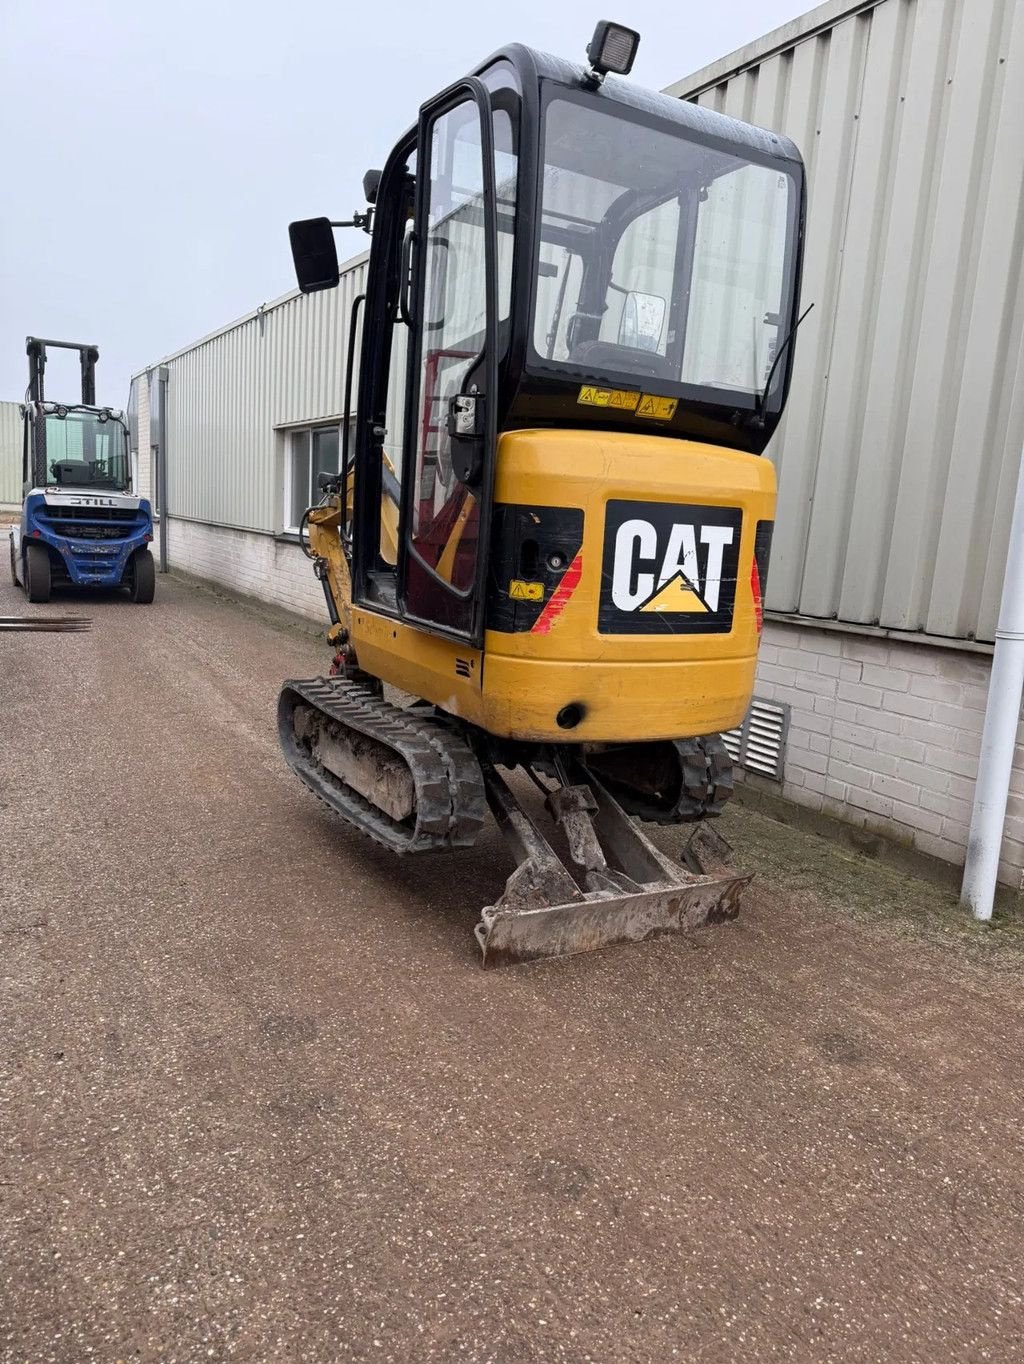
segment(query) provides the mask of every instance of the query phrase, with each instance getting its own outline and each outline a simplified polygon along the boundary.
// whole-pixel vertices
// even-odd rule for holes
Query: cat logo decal
[[[742,516],[739,508],[616,500],[607,503],[602,582],[598,629],[602,633],[727,633],[731,630],[735,600]]]

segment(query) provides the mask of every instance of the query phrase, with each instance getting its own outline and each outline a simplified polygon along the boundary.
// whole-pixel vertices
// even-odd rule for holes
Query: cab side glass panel
[[[410,553],[406,586],[406,606],[411,614],[456,628],[466,628],[472,619],[472,603],[460,597],[473,587],[477,562],[478,520],[475,495],[455,477],[447,418],[451,398],[470,390],[485,340],[487,306],[486,283],[486,240],[483,201],[485,182],[478,107],[469,99],[434,119],[429,135],[429,203],[423,244],[422,295],[419,305],[422,328],[421,353],[417,360],[415,459],[409,519]]]
[[[739,164],[710,184],[697,216],[687,341],[683,357],[682,379],[685,383],[761,391],[766,380],[778,346],[785,334],[780,332],[788,210],[789,178],[765,166]]]

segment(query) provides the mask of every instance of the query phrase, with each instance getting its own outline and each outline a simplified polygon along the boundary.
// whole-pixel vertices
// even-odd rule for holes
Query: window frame
[[[418,489],[420,468],[422,427],[415,418],[422,410],[424,398],[424,375],[428,353],[443,354],[444,350],[429,352],[426,344],[429,334],[443,328],[444,318],[439,324],[426,320],[427,292],[436,282],[431,261],[425,248],[431,237],[428,227],[432,203],[433,132],[439,122],[465,107],[480,130],[480,104],[468,87],[463,96],[432,114],[424,129],[430,136],[427,146],[419,148],[420,194],[417,222],[417,234],[423,234],[422,260],[418,266],[413,296],[413,314],[418,321],[416,373],[407,372],[406,436],[403,452],[403,469],[409,467],[408,491],[402,508],[405,518],[403,541],[406,553],[415,557],[421,569],[454,597],[469,600],[476,590],[477,566],[474,560],[472,580],[464,589],[446,580],[421,552],[422,537],[414,494]],[[490,335],[488,320],[492,266],[488,251],[488,223],[485,210],[481,215],[479,243],[482,255],[480,282],[484,307],[483,328],[463,339],[473,348],[465,353],[466,369],[457,391],[462,391],[466,377],[484,363]],[[480,138],[481,206],[488,182],[488,170],[484,140]],[[461,211],[456,207],[438,221],[438,226]],[[479,494],[461,484],[463,495],[470,494],[478,502]],[[450,243],[445,239],[448,249],[446,272],[452,265]],[[437,413],[439,422],[446,422],[446,406]],[[491,181],[494,176],[492,143]],[[458,274],[459,260],[456,254],[454,264]],[[493,110],[490,110],[491,125],[493,138]]]
[[[486,573],[489,556],[497,437],[498,378],[497,337],[498,302],[494,133],[494,117],[490,91],[481,79],[472,75],[453,84],[421,109],[417,129],[417,173],[414,223],[417,237],[423,239],[429,219],[433,152],[430,139],[435,122],[466,102],[475,104],[479,121],[483,180],[484,282],[485,295],[484,324],[478,361],[483,404],[482,465],[478,485],[470,488],[478,507],[478,536],[472,584],[462,591],[444,580],[417,551],[412,536],[412,512],[416,481],[418,421],[424,349],[424,330],[421,312],[425,295],[425,253],[419,249],[414,252],[412,294],[414,302],[407,380],[397,583],[398,614],[426,631],[482,647],[486,604]],[[410,583],[417,573],[439,589],[434,614],[417,611],[411,601]],[[517,198],[522,172],[517,162]]]
[[[342,427],[346,419],[343,414],[332,418],[320,418],[303,423],[297,423],[278,428],[284,439],[281,512],[280,516],[281,534],[287,537],[299,537],[301,527],[290,520],[295,483],[295,443],[297,437],[309,437],[309,468],[306,509],[318,502],[317,491],[313,486],[313,440],[316,432],[329,431],[336,433],[340,458]],[[355,414],[348,417],[350,442],[355,438]]]

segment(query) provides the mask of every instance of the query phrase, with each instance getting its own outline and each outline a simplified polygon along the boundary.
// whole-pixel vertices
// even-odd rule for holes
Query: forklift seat
[[[62,460],[51,463],[51,470],[58,484],[66,483],[80,485],[93,482],[93,473],[92,466],[85,460]]]

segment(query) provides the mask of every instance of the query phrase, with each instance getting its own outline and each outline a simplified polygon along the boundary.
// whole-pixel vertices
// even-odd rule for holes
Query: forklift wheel
[[[149,604],[153,602],[155,593],[155,562],[151,553],[147,548],[136,551],[131,561],[129,579],[131,600],[138,604]]]
[[[51,593],[51,567],[47,550],[43,545],[30,544],[26,547],[25,558],[25,586],[29,601],[35,603],[44,603],[49,601]]]

